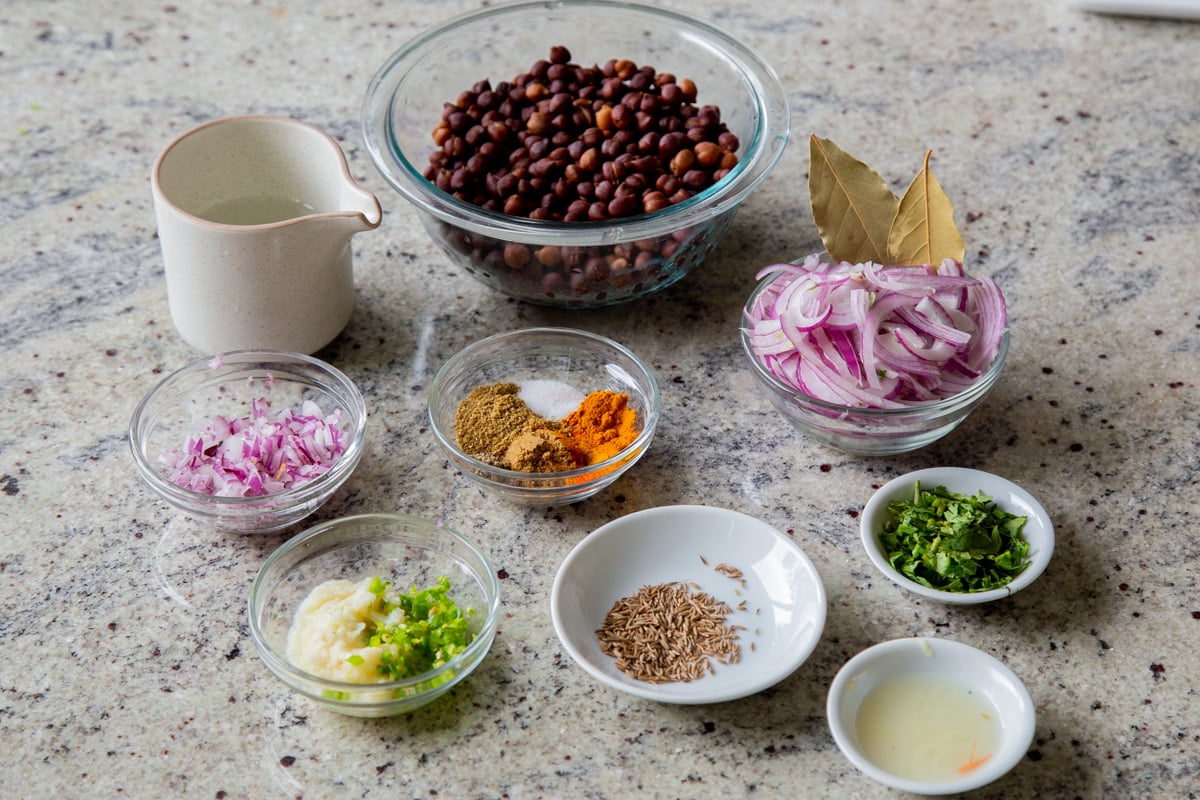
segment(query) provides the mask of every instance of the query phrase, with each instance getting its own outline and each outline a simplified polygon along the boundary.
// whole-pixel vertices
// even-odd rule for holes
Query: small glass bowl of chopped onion
[[[237,351],[195,361],[168,375],[145,396],[134,411],[128,433],[136,468],[147,484],[165,500],[194,517],[222,529],[245,533],[278,531],[303,520],[323,505],[354,471],[363,453],[366,413],[363,397],[352,381],[335,367],[307,355],[270,351]]]
[[[535,506],[555,506],[578,502],[605,489],[629,469],[647,452],[660,416],[660,395],[657,382],[647,365],[626,347],[604,336],[580,330],[564,328],[528,328],[497,334],[474,342],[447,360],[435,377],[429,394],[428,409],[434,435],[453,464],[472,480],[497,496],[514,503]],[[547,419],[559,419],[591,392],[609,392],[627,396],[627,407],[633,411],[636,434],[620,451],[602,460],[561,471],[531,472],[516,470],[464,451],[457,431],[456,416],[460,406],[475,389],[504,382],[519,386],[520,396],[534,412]]]
[[[457,686],[480,665],[494,641],[499,613],[500,589],[496,571],[486,554],[467,537],[438,521],[400,514],[383,513],[350,516],[319,523],[289,540],[266,559],[253,583],[248,602],[249,629],[261,661],[276,678],[320,707],[353,717],[384,717],[410,712],[433,701]],[[379,589],[380,603],[364,603],[339,587],[366,585],[373,594],[384,581],[399,596],[417,597],[438,595],[449,601],[449,613],[383,614],[391,594]],[[442,658],[443,631],[457,622],[464,632],[451,658]],[[370,641],[375,636],[389,645]],[[436,639],[438,648],[425,646]]]
[[[992,281],[971,279],[953,262],[947,262],[932,278],[925,303],[914,298],[925,290],[913,290],[912,285],[930,276],[914,272],[930,268],[885,268],[865,264],[869,275],[862,277],[862,265],[826,265],[818,255],[790,265],[775,265],[760,272],[762,279],[744,306],[739,336],[757,382],[766,390],[771,403],[793,427],[813,440],[854,455],[879,456],[909,452],[931,444],[956,429],[989,394],[999,378],[1010,346],[1003,297]],[[882,332],[872,343],[875,349],[866,354],[856,331],[866,326],[877,326]],[[788,285],[807,278],[806,270],[816,278],[805,294]],[[889,282],[909,298],[889,297],[881,303]],[[851,286],[861,292],[837,306],[836,291],[849,295]],[[872,382],[861,378],[864,361],[871,364]],[[835,299],[830,302],[808,302],[829,292]],[[964,308],[945,311],[956,303]],[[930,298],[943,297],[942,305]]]

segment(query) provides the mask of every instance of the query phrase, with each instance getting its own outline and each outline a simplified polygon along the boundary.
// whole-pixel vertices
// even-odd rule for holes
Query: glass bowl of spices
[[[193,517],[223,529],[245,533],[275,532],[301,521],[322,506],[354,471],[363,453],[367,409],[360,391],[344,373],[327,363],[303,354],[271,351],[238,351],[196,360],[170,374],[147,393],[132,415],[128,434],[135,465],[143,480],[162,498]]]
[[[496,572],[487,556],[467,537],[438,521],[397,514],[366,514],[325,521],[292,538],[267,558],[252,585],[248,605],[251,635],[263,664],[284,684],[323,708],[356,717],[383,717],[409,712],[438,698],[463,681],[483,661],[495,638],[500,594]]]
[[[512,502],[538,506],[570,504],[588,498],[611,484],[642,457],[650,445],[661,412],[658,384],[647,366],[627,348],[612,340],[590,332],[561,328],[529,328],[497,334],[475,342],[448,359],[434,378],[427,404],[433,432],[451,461],[476,483]]]
[[[488,286],[529,303],[568,308],[594,308],[630,301],[673,284],[698,266],[728,230],[738,208],[776,165],[788,141],[790,118],[786,94],[774,70],[756,53],[715,27],[667,9],[609,0],[535,1],[483,8],[426,30],[390,56],[370,80],[363,111],[364,137],[373,161],[385,180],[416,207],[421,222],[452,263]]]

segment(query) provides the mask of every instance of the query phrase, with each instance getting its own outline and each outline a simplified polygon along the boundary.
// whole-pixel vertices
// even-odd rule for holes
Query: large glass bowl
[[[322,506],[354,471],[363,455],[367,408],[359,390],[344,373],[327,363],[303,354],[273,351],[237,351],[194,361],[170,374],[146,394],[132,415],[129,431],[131,450],[138,473],[160,497],[195,518],[222,529],[243,533],[274,532],[299,522]],[[181,450],[209,418],[219,415],[231,419],[250,417],[254,402],[268,400],[272,415],[311,400],[326,419],[337,413],[344,444],[343,453],[323,475],[285,490],[260,496],[228,497],[202,493],[173,483],[164,456]]]
[[[622,303],[661,289],[679,280],[703,261],[729,227],[738,207],[779,161],[791,127],[786,95],[772,68],[748,48],[712,26],[662,8],[605,0],[537,1],[488,8],[451,19],[420,34],[388,58],[369,83],[363,113],[364,136],[373,161],[385,179],[416,208],[423,225],[453,263],[487,285],[528,302],[556,307],[587,308]],[[620,57],[695,81],[698,105],[718,105],[722,120],[739,139],[739,162],[725,178],[688,200],[654,213],[603,222],[549,222],[490,212],[436,188],[424,176],[443,105],[481,80],[510,81],[556,45],[568,46],[574,64],[589,66]]]
[[[752,349],[750,331],[745,321],[759,302],[759,297],[778,276],[773,272],[760,282],[745,304],[740,327],[740,339],[756,381],[766,392],[771,403],[792,426],[809,438],[844,452],[856,455],[881,456],[909,452],[931,444],[949,433],[965,420],[993,389],[1000,376],[1009,349],[1010,333],[1005,329],[997,354],[989,367],[970,388],[944,399],[895,409],[880,409],[838,405],[809,396],[782,382],[769,372]]]
[[[367,514],[336,519],[314,526],[286,542],[264,562],[251,588],[248,607],[251,636],[267,669],[286,685],[322,707],[350,716],[379,717],[409,712],[431,702],[464,680],[484,659],[495,638],[499,607],[499,582],[490,560],[475,544],[453,529],[434,521],[400,514]],[[388,580],[400,591],[429,588],[443,575],[450,581],[448,595],[468,616],[470,630],[475,636],[465,650],[438,668],[400,680],[368,684],[341,682],[314,675],[292,664],[288,657],[288,636],[298,607],[315,587],[332,578],[355,582],[374,577]]]

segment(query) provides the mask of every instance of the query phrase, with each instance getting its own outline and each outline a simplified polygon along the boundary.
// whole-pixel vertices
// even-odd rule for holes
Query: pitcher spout
[[[382,222],[382,211],[380,203],[375,195],[359,186],[347,174],[342,194],[341,208],[350,215],[345,218],[352,222],[353,228],[349,233],[356,233],[376,229]]]

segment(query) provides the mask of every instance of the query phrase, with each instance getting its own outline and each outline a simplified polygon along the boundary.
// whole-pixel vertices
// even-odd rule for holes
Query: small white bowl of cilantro
[[[1025,489],[1002,477],[979,470],[945,467],[920,470],[897,477],[878,489],[865,506],[860,518],[861,537],[868,557],[885,576],[904,589],[937,602],[960,605],[984,603],[1007,597],[1031,584],[1046,569],[1054,549],[1054,524],[1041,504]]]

